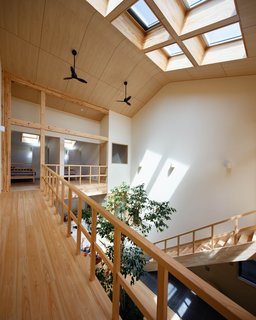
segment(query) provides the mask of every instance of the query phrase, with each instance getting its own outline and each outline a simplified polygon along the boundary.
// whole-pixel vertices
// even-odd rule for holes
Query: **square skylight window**
[[[183,54],[183,52],[179,46],[179,45],[175,43],[175,44],[170,45],[163,48],[163,50],[167,53],[169,57],[176,56],[182,54]]]
[[[203,36],[208,46],[212,46],[226,42],[232,41],[237,39],[241,39],[242,37],[241,31],[239,23],[235,23],[209,32],[203,34]]]
[[[208,0],[183,0],[185,5],[188,9],[193,8],[193,7],[198,5]]]
[[[70,140],[65,139],[64,142],[64,148],[70,150],[74,149],[74,148],[76,141]]]
[[[128,11],[138,23],[142,26],[144,30],[147,30],[156,25],[160,22],[159,21],[157,18],[145,2],[146,1],[140,0],[139,1],[129,8]]]

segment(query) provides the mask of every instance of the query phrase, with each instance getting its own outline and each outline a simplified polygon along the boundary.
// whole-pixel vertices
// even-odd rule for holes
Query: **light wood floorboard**
[[[97,320],[111,319],[111,303],[97,280],[93,282],[89,282],[89,257],[75,256],[75,243],[73,239],[65,237],[65,226],[59,224],[59,217],[55,215],[48,209],[40,191],[20,191],[0,194],[0,286],[1,290],[0,299],[0,320],[11,319],[15,320],[22,319],[69,319],[93,319]]]

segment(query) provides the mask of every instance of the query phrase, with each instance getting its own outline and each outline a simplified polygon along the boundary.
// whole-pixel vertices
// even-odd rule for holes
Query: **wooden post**
[[[193,231],[193,246],[192,251],[193,249],[193,255],[195,252],[195,231]]]
[[[77,242],[76,253],[77,255],[80,254],[81,246],[81,228],[82,212],[82,201],[80,197],[78,199],[78,211],[77,222],[78,220],[77,227]]]
[[[54,204],[54,189],[55,185],[54,184],[55,178],[54,174],[51,174],[51,179],[52,177],[51,184],[51,205],[53,208]]]
[[[71,217],[70,213],[72,206],[72,191],[69,187],[68,194],[68,214],[67,212],[68,216],[67,231],[67,237],[70,237],[71,235]]]
[[[44,128],[45,124],[45,111],[46,99],[45,92],[41,91],[41,95],[40,112],[40,122],[41,126],[40,133],[40,187],[41,191],[43,187],[42,170],[42,165],[45,164],[45,132]]]
[[[91,234],[91,244],[90,263],[90,281],[96,280],[95,279],[95,275],[96,257],[95,245],[96,239],[96,235],[97,217],[97,212],[93,207],[92,209],[92,215]]]
[[[11,176],[11,126],[10,122],[11,114],[11,82],[9,74],[6,72],[4,72],[3,77],[3,124],[5,128],[5,132],[2,133],[2,188],[3,192],[10,192]]]
[[[54,177],[56,178],[56,187],[55,191],[56,191],[55,197],[56,195],[55,200],[55,205],[56,211],[55,209],[55,214],[58,214],[59,210],[59,178],[58,176]]]
[[[212,225],[211,228],[211,246],[213,250],[214,248],[214,225]]]
[[[79,175],[80,175],[79,179],[79,183],[81,186],[81,179],[82,171],[82,167],[81,165],[80,165],[79,169],[80,167],[79,171]]]
[[[120,294],[120,284],[118,278],[118,273],[120,272],[121,256],[121,231],[116,227],[115,226],[114,237],[114,255],[113,276],[113,289],[112,310],[112,319],[115,320],[119,320],[119,314]]]
[[[165,240],[164,243],[164,252],[168,251],[167,250],[167,240]]]
[[[98,184],[100,184],[100,165],[98,168]]]
[[[168,293],[168,271],[162,266],[158,263],[158,267],[157,286],[157,320],[166,320],[167,318],[167,313]]]
[[[61,202],[62,206],[61,211],[61,221],[59,222],[63,223],[64,221],[64,193],[65,189],[64,191],[65,186],[63,182],[62,181],[61,188]]]
[[[92,175],[91,171],[92,167],[90,165],[89,178],[89,182],[91,185],[91,173]]]
[[[234,244],[237,244],[238,240],[238,230],[239,232],[238,223],[238,218],[236,217],[234,221],[235,224],[234,229]]]

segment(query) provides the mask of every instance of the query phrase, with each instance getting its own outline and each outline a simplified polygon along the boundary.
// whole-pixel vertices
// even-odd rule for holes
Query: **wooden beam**
[[[129,9],[137,0],[133,0],[119,1],[119,3],[118,5],[114,4],[118,1],[110,0],[108,2],[108,3],[106,15],[106,19],[111,22],[119,16],[125,11]]]
[[[2,188],[3,192],[9,192],[10,190],[11,176],[11,129],[10,125],[11,103],[11,84],[10,77],[8,73],[4,72],[3,77],[3,124],[5,128],[5,132],[2,133]]]
[[[103,136],[86,133],[81,132],[72,130],[59,128],[54,126],[44,125],[40,125],[42,124],[28,121],[26,121],[14,118],[10,118],[10,124],[12,125],[16,125],[29,128],[38,129],[43,129],[46,131],[56,132],[59,133],[64,134],[86,138],[103,141],[108,141],[108,138]]]
[[[78,105],[82,107],[89,108],[100,112],[104,114],[108,114],[109,112],[108,110],[102,107],[91,104],[82,100],[68,95],[59,91],[41,86],[32,82],[18,77],[12,74],[9,74],[10,76],[11,81],[18,83],[22,85],[27,86],[36,90],[38,90],[45,93],[46,94],[54,96],[59,98],[73,103]]]
[[[45,113],[46,99],[45,92],[41,91],[41,95],[40,112],[40,126],[41,124],[40,133],[40,187],[41,191],[43,187],[43,182],[41,168],[42,164],[45,164],[45,132],[44,128],[45,124]]]
[[[180,39],[179,37],[183,24],[185,13],[180,3],[176,0],[172,2],[165,0],[166,1],[154,0],[146,0],[147,3],[152,10],[156,15],[164,27],[174,40],[180,47],[192,64],[194,66],[198,66],[198,64],[191,53]]]

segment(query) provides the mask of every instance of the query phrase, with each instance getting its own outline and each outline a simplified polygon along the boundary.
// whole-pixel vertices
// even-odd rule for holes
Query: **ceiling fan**
[[[117,102],[123,102],[130,106],[132,104],[128,101],[131,99],[131,96],[128,96],[127,98],[127,86],[128,82],[126,81],[124,82],[125,90],[125,96],[123,100],[117,100]]]
[[[69,77],[65,77],[64,80],[76,79],[77,80],[83,83],[87,83],[87,81],[83,79],[78,77],[76,72],[75,69],[75,58],[77,54],[77,52],[74,48],[72,51],[72,53],[74,57],[74,61],[73,66],[70,66],[71,74],[71,76]]]

